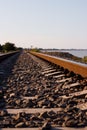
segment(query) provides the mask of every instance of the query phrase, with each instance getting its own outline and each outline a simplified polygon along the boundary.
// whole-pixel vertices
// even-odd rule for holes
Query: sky
[[[32,47],[43,48],[47,48],[66,49],[87,49],[87,0],[0,0],[0,44],[2,44],[2,45],[7,42],[16,43],[14,44],[18,47],[30,48],[32,45]]]

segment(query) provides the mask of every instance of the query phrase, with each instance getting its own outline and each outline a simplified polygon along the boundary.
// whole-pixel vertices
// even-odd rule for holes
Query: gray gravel
[[[47,129],[51,129],[51,125],[66,127],[64,126],[71,127],[82,127],[87,126],[87,111],[83,111],[77,107],[78,104],[87,102],[87,100],[86,95],[80,96],[78,98],[74,96],[70,98],[69,99],[69,94],[87,89],[87,83],[85,79],[81,79],[76,75],[72,76],[72,74],[70,73],[66,74],[66,78],[71,76],[71,80],[67,82],[63,83],[59,83],[52,77],[46,77],[40,72],[43,71],[43,65],[42,67],[38,61],[39,60],[35,60],[34,61],[35,57],[31,57],[31,55],[24,52],[19,56],[17,60],[18,55],[14,56],[9,60],[9,59],[3,62],[0,66],[1,75],[3,75],[3,76],[0,82],[0,128],[9,127],[13,128],[32,127],[42,127],[43,130]],[[50,108],[61,108],[62,111],[57,111],[59,112],[52,111],[40,113],[41,112],[34,114],[36,113],[27,114],[24,112],[13,114],[8,113],[6,110],[1,110],[4,109],[12,109],[12,108],[16,109],[25,108]],[[72,83],[75,83],[77,80],[81,85],[74,88],[73,87],[69,88],[64,88],[65,85],[68,85]],[[68,97],[68,98],[63,98],[64,95]],[[47,64],[48,66],[48,63],[44,63]],[[31,99],[28,98],[30,97]]]

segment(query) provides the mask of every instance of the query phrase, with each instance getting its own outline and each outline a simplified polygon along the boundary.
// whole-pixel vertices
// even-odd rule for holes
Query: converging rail
[[[15,54],[19,52],[20,51],[12,51],[14,52],[10,52],[0,55],[0,62],[9,57],[14,55]]]
[[[65,60],[61,58],[58,58],[44,54],[35,52],[29,52],[32,54],[38,57],[53,63],[62,67],[65,67],[63,68],[70,70],[68,71],[73,71],[74,73],[79,74],[82,76],[87,78],[87,66],[78,64],[79,63],[75,63],[68,61],[70,60]]]

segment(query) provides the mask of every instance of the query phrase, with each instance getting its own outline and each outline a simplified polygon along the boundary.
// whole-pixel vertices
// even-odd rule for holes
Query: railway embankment
[[[69,70],[67,71],[63,69],[64,68],[59,65],[55,64],[49,60],[43,60],[42,57],[39,58],[34,55],[33,55],[29,53],[23,52],[19,55],[15,55],[0,63],[0,71],[4,70],[3,71],[6,76],[7,74],[6,78],[4,77],[0,84],[0,116],[0,127],[2,130],[6,130],[7,128],[12,130],[17,128],[17,130],[22,129],[37,130],[41,129],[42,130],[56,130],[60,129],[63,130],[67,129],[76,130],[79,126],[79,129],[86,129],[87,123],[87,79],[81,76],[79,78],[78,74],[74,74],[70,71]]]

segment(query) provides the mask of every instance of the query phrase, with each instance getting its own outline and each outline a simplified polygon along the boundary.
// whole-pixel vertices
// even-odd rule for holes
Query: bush
[[[87,56],[84,56],[83,61],[87,63]]]
[[[0,43],[0,52],[2,52],[2,47]]]
[[[4,52],[12,51],[16,50],[16,48],[14,44],[12,43],[6,42],[8,43],[5,43],[2,47]]]
[[[32,48],[34,49],[31,49],[31,51],[38,52],[40,52],[40,49],[36,48]]]

